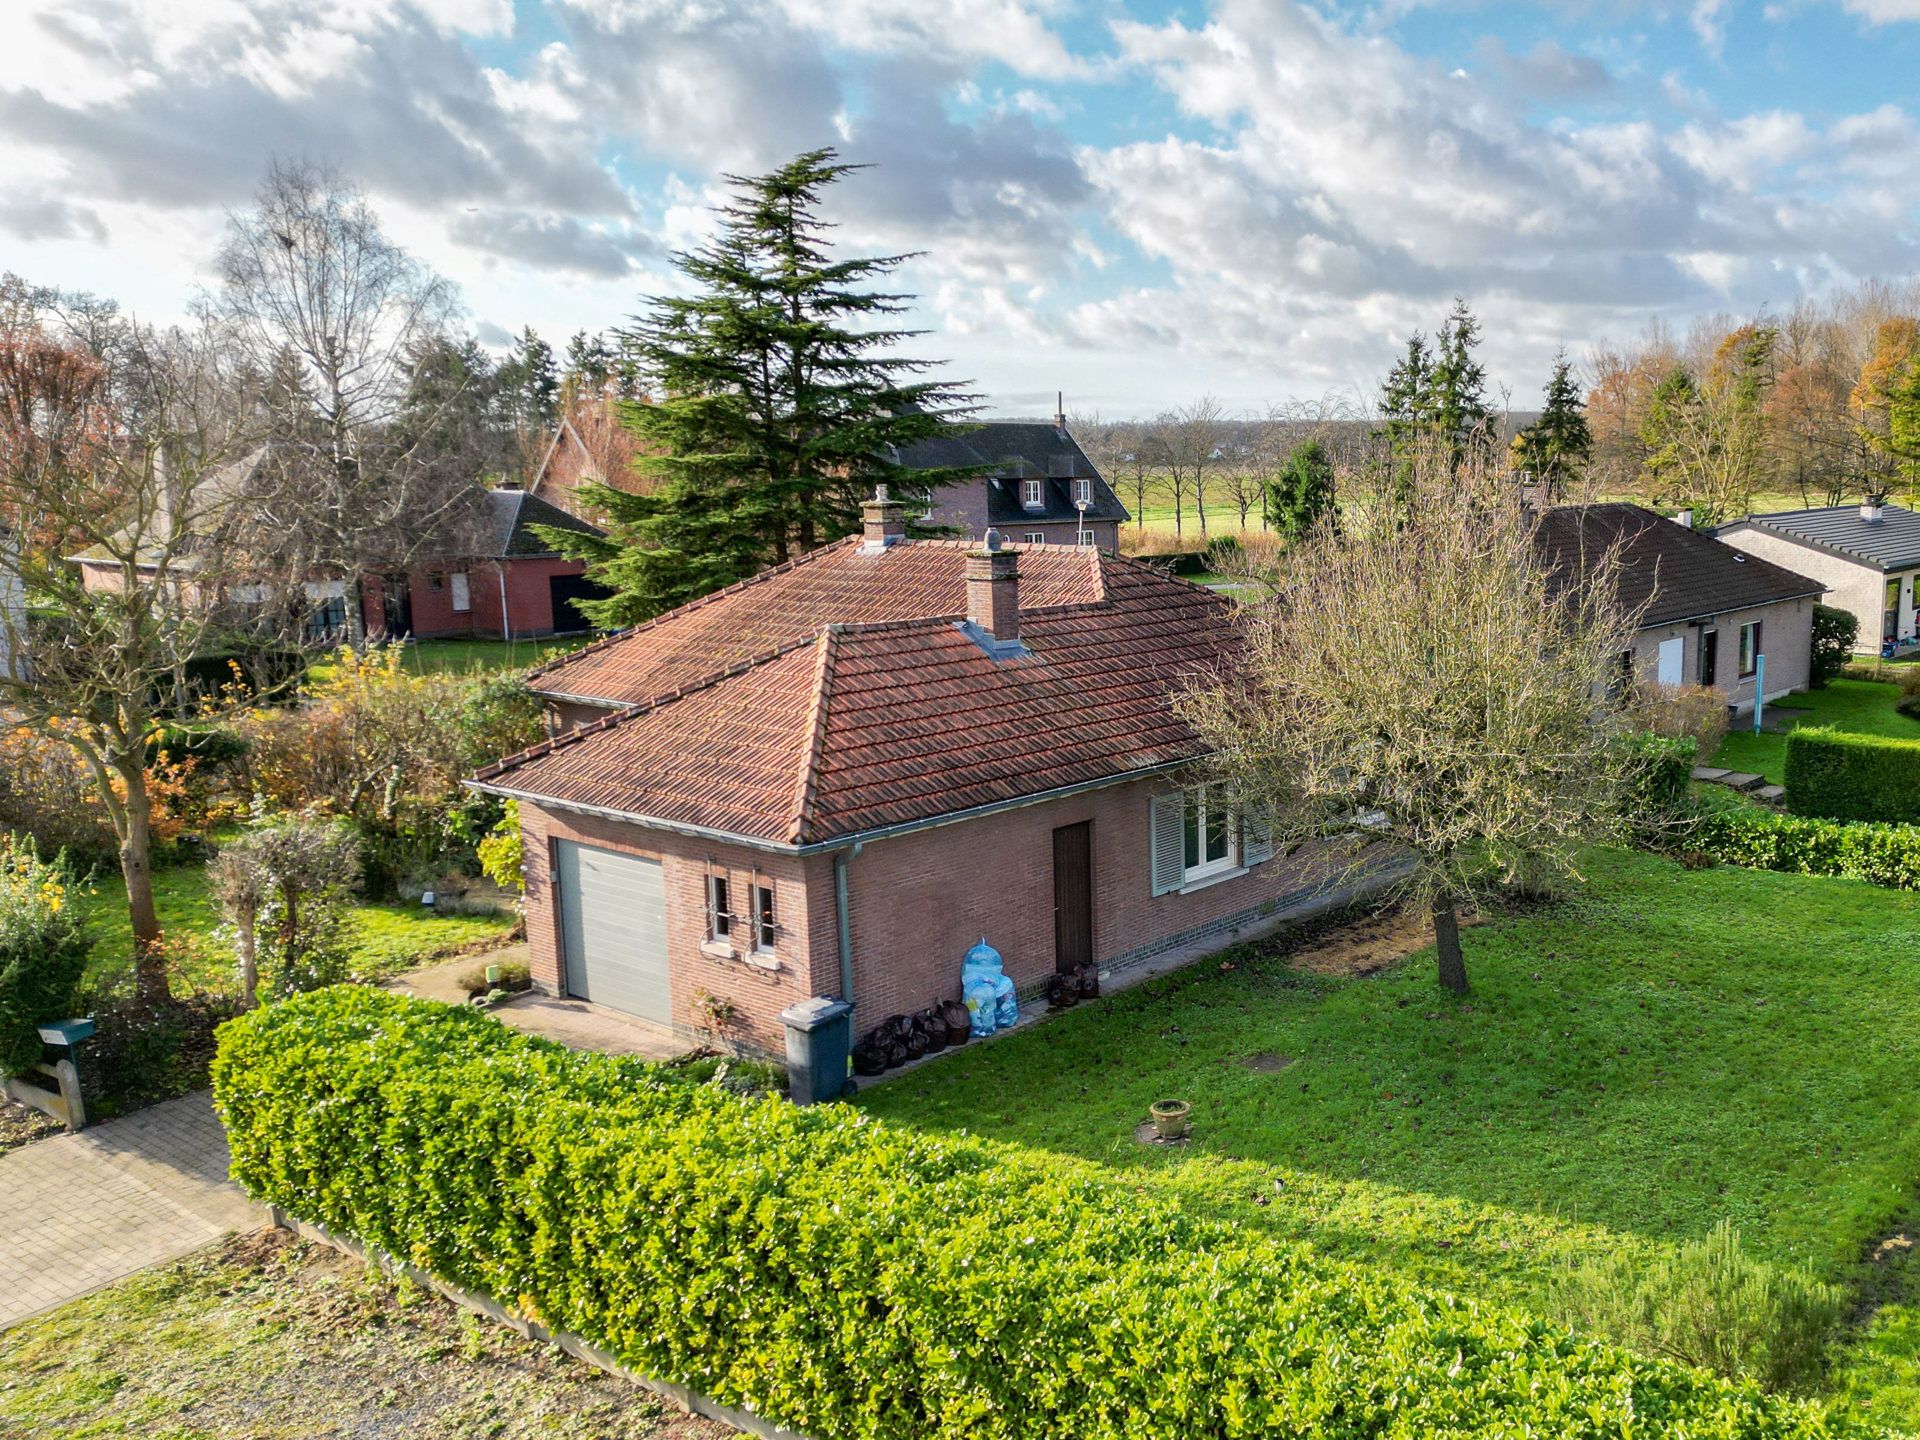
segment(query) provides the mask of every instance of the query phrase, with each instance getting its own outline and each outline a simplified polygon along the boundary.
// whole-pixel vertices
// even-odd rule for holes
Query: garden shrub
[[[1920,821],[1920,739],[1904,739],[1836,730],[1825,727],[1801,727],[1787,735],[1785,777],[1788,807],[1797,814],[1834,819],[1908,823]]]
[[[1692,816],[1690,780],[1697,753],[1696,741],[1689,735],[1667,735],[1633,731],[1622,738],[1634,761],[1632,779],[1623,797],[1637,842],[1656,848],[1663,847]]]
[[[78,991],[90,949],[75,908],[67,902],[73,879],[63,857],[46,862],[21,838],[0,832],[0,1074],[22,1074],[41,1058],[42,1046],[36,1027],[47,1022],[74,1017],[78,1010]]]
[[[1685,1435],[1695,1440],[1863,1434],[1841,1416],[1737,1382],[1577,1338],[1540,1320],[1417,1289],[1395,1277],[1185,1213],[1067,1162],[1046,1163],[981,1141],[895,1129],[839,1104],[804,1108],[677,1081],[671,1067],[583,1052],[519,1035],[472,1011],[356,987],[336,987],[253,1012],[224,1027],[213,1079],[238,1179],[257,1198],[497,1300],[543,1325],[581,1335],[631,1368],[824,1440],[1070,1435],[1082,1440],[1276,1436]]]
[[[518,802],[509,799],[503,806],[501,817],[478,843],[477,858],[483,874],[504,890],[524,891],[523,842]]]
[[[1729,713],[1724,695],[1712,687],[1649,683],[1635,687],[1630,706],[1636,725],[1652,734],[1669,737],[1689,737],[1694,741],[1696,758],[1709,760],[1718,750],[1729,728]]]
[[[1699,852],[1725,863],[1791,873],[1856,879],[1892,888],[1920,889],[1920,825],[1837,821],[1781,814],[1752,807],[1714,809],[1701,816],[1690,833],[1689,844]]]
[[[238,996],[199,991],[161,1001],[145,1001],[126,991],[89,997],[84,1009],[96,1022],[96,1033],[78,1048],[77,1060],[90,1120],[104,1120],[206,1087],[216,1045],[216,1028],[241,1011]]]
[[[1811,633],[1810,688],[1817,689],[1824,688],[1848,666],[1858,634],[1858,619],[1849,611],[1816,602],[1813,608]]]
[[[1574,1327],[1647,1353],[1668,1355],[1728,1377],[1749,1376],[1776,1390],[1808,1390],[1820,1379],[1826,1350],[1847,1308],[1846,1291],[1821,1282],[1802,1268],[1770,1266],[1747,1256],[1732,1225],[1722,1219],[1708,1236],[1664,1254],[1647,1255],[1624,1249],[1593,1258],[1567,1272],[1553,1292],[1557,1315]]]

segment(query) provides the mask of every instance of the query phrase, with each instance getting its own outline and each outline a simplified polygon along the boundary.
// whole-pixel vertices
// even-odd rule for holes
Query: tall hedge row
[[[1821,726],[1791,730],[1787,736],[1785,779],[1788,806],[1797,814],[1833,819],[1909,823],[1920,822],[1920,741],[1842,731]]]
[[[643,1062],[569,1052],[463,1010],[345,986],[256,1011],[224,1027],[213,1079],[239,1179],[252,1194],[595,1342],[630,1366],[817,1437],[1050,1437],[1197,1440],[1202,1437],[1678,1436],[1751,1440],[1859,1433],[1814,1407],[1574,1338],[1539,1321],[1406,1287],[1367,1270],[1179,1214],[1128,1189],[970,1141],[892,1129],[838,1104],[810,1109],[678,1083]]]

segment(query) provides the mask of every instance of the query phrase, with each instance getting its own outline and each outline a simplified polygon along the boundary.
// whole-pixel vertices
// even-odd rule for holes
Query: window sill
[[[761,950],[755,950],[740,957],[745,963],[764,970],[777,971],[783,967],[776,952]]]
[[[1177,890],[1171,893],[1184,895],[1198,892],[1216,885],[1248,874],[1250,867],[1245,865],[1239,865],[1232,868],[1195,878],[1186,882]]]
[[[709,939],[701,942],[699,947],[702,954],[714,959],[736,959],[735,952],[726,940]]]

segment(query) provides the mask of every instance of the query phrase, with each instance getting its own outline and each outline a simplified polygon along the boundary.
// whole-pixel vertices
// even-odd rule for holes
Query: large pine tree
[[[1480,325],[1463,299],[1457,298],[1438,334],[1431,374],[1431,422],[1457,468],[1471,448],[1484,452],[1490,446],[1489,407],[1486,397],[1486,372],[1475,353],[1481,337]]]
[[[1538,420],[1515,438],[1514,451],[1518,465],[1541,487],[1548,503],[1558,503],[1570,485],[1583,474],[1592,454],[1592,436],[1585,414],[1585,400],[1571,373],[1571,364],[1563,350],[1557,354],[1544,392],[1542,412]]]
[[[550,537],[588,564],[588,573],[615,594],[582,607],[603,628],[634,623],[854,530],[861,503],[880,481],[918,491],[957,479],[969,471],[900,471],[897,449],[936,435],[969,412],[969,396],[945,382],[917,379],[930,364],[896,356],[893,348],[920,332],[888,328],[884,318],[902,312],[912,297],[871,288],[911,255],[834,259],[818,211],[824,189],[856,168],[823,149],[805,153],[767,176],[729,177],[736,194],[720,211],[720,233],[708,246],[674,259],[691,284],[688,295],[657,297],[621,338],[647,378],[653,399],[628,406],[627,421],[645,443],[639,464],[657,482],[649,494],[633,496],[604,485],[584,486],[583,497],[606,517],[607,537],[596,541],[556,530]]]

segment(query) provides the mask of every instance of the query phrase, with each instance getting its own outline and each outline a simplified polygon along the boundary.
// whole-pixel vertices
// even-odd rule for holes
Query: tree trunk
[[[172,999],[154,897],[152,870],[151,809],[144,769],[137,765],[117,767],[126,787],[124,827],[120,845],[120,863],[129,903],[129,918],[134,944],[136,991],[141,1001],[164,1002]]]
[[[257,1004],[258,975],[256,916],[250,911],[239,916],[236,925],[236,945],[241,971],[242,1008],[251,1009]]]
[[[1438,893],[1431,904],[1438,956],[1438,977],[1442,987],[1457,995],[1464,995],[1470,991],[1460,942],[1458,921],[1453,896]]]

